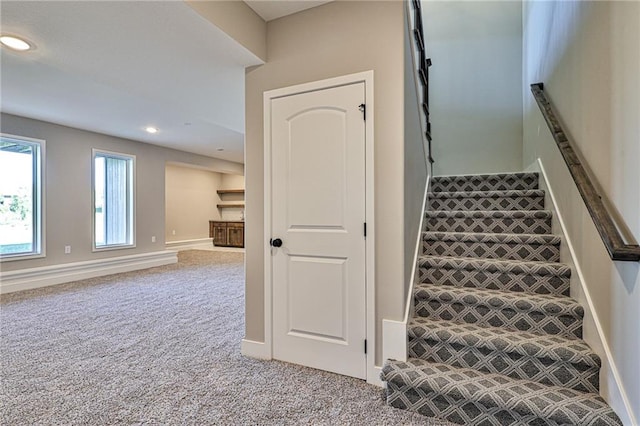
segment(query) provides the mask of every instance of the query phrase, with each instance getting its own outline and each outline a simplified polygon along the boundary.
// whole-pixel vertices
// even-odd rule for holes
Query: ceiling
[[[281,0],[277,1],[261,0],[245,0],[246,3],[259,15],[266,21],[269,21],[308,9],[327,3],[334,0]]]
[[[3,112],[14,114],[238,162],[244,162],[244,68],[261,63],[259,59],[181,1],[126,1],[92,2],[4,1],[0,3],[2,32],[20,35],[37,45],[35,50],[23,53],[1,48],[1,107]],[[157,126],[158,134],[148,134],[143,130],[148,126]]]

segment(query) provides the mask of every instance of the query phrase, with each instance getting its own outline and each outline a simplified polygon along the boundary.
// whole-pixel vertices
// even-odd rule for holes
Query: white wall
[[[433,65],[430,69],[430,104],[433,140],[434,174],[439,175],[485,173],[520,170],[522,158],[522,95],[521,91],[522,51],[521,1],[453,1],[423,0],[423,19],[426,36],[427,56],[432,58]]]
[[[216,205],[220,200],[216,191],[222,186],[222,174],[206,170],[167,164],[165,172],[165,203],[166,219],[165,236],[166,242],[183,241],[203,239],[209,237],[209,220],[220,220],[221,216],[220,212]]]
[[[636,262],[611,262],[561,157],[530,93],[529,84],[542,82],[580,156],[600,187],[603,198],[626,224],[628,238],[637,242],[640,238],[640,82],[640,2],[526,1],[523,9],[524,117],[524,167],[540,158],[547,172],[567,228],[567,235],[576,255],[576,265],[583,274],[585,287],[572,286],[572,293],[587,309],[587,317],[593,317],[600,326],[585,324],[585,339],[602,356],[601,392],[628,425],[640,422],[640,280],[640,265]]]
[[[46,224],[46,257],[32,260],[18,260],[1,262],[2,272],[23,269],[160,251],[165,249],[165,164],[169,161],[180,162],[214,170],[233,170],[243,174],[243,165],[147,144],[12,115],[1,114],[1,132],[46,140],[46,208],[44,213]],[[92,148],[136,155],[136,247],[128,249],[92,252],[91,197],[91,165]],[[64,245],[72,245],[72,254],[64,254]],[[157,238],[155,244],[151,240],[153,235]]]
[[[264,252],[267,246],[264,237],[264,197],[263,91],[369,70],[374,70],[375,124],[375,175],[376,293],[377,331],[380,332],[382,318],[403,319],[404,251],[403,199],[404,171],[403,132],[404,128],[403,103],[403,3],[395,1],[336,1],[267,23],[267,40],[268,62],[264,65],[246,71],[246,184],[247,188],[246,255],[246,339],[260,342],[264,340]],[[377,359],[380,362],[381,348],[378,338]]]
[[[245,189],[245,179],[243,175],[222,174],[221,178],[221,189]]]
[[[219,209],[217,205],[223,203],[244,202],[244,194],[218,194],[217,189],[244,189],[244,176],[225,173],[220,173],[200,168],[189,167],[185,165],[167,164],[165,176],[166,186],[166,220],[165,237],[167,242],[198,240],[209,238],[209,220],[219,220],[234,221],[243,220],[243,208],[231,208]]]

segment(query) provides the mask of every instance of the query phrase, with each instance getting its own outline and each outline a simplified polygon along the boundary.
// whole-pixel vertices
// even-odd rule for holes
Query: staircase
[[[538,175],[533,173],[440,177],[433,178],[426,219],[427,223],[419,265],[420,283],[414,289],[414,314],[408,325],[408,358],[407,362],[388,360],[382,371],[382,380],[386,382],[387,404],[463,425],[620,425],[618,417],[598,394],[600,359],[582,339],[583,308],[569,296],[571,268],[560,262],[560,237],[551,234],[551,213],[544,210],[544,191],[538,190]]]

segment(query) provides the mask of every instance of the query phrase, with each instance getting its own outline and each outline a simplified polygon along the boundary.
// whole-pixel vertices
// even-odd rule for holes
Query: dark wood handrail
[[[640,261],[640,246],[635,244],[626,244],[617,228],[611,215],[608,211],[585,169],[582,165],[573,147],[559,121],[557,116],[543,90],[543,83],[531,84],[531,91],[543,115],[573,179],[608,252],[611,259],[617,261]]]

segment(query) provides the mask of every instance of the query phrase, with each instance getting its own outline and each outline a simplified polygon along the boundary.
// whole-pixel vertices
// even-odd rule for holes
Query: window
[[[94,150],[93,155],[93,213],[94,235],[94,250],[121,248],[127,248],[135,246],[135,205],[134,201],[135,175],[135,156]]]
[[[42,216],[43,208],[44,141],[4,134],[0,134],[0,256],[2,260],[19,259],[27,257],[40,257],[44,255],[43,248],[43,220]]]

